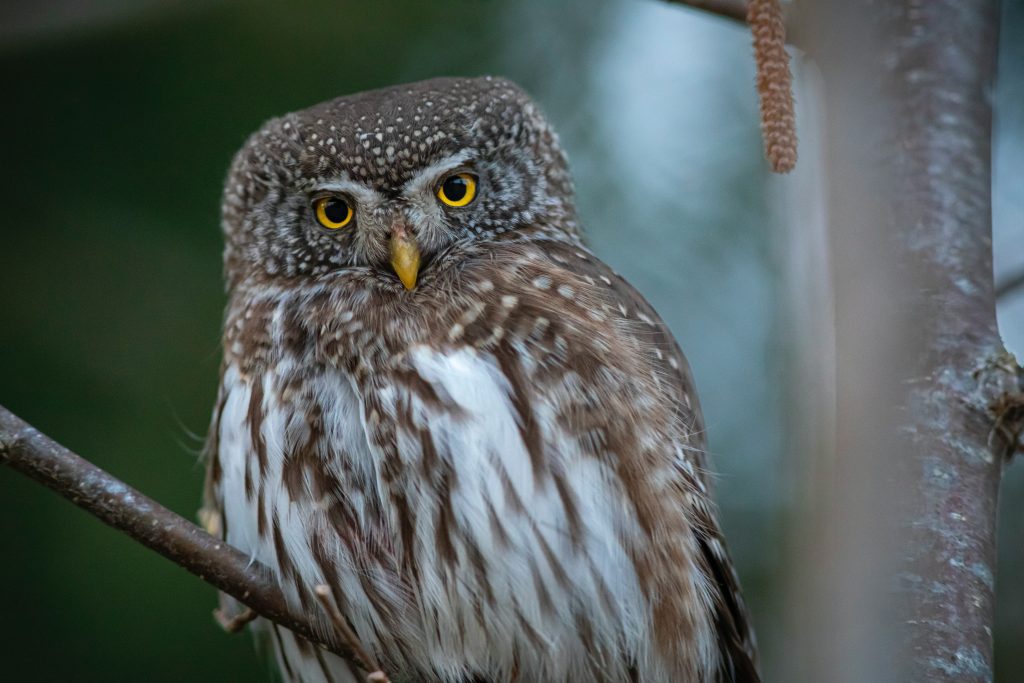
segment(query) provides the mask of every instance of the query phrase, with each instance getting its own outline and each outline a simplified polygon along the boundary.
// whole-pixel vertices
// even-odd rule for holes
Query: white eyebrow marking
[[[407,198],[426,190],[431,194],[433,190],[433,185],[442,175],[462,165],[472,157],[472,152],[468,150],[463,150],[436,162],[422,169],[403,186],[402,195]]]
[[[314,188],[314,191],[319,191],[343,193],[347,194],[356,199],[358,203],[365,206],[378,204],[384,199],[382,195],[373,189],[362,183],[356,181],[344,176],[334,180],[317,184]]]

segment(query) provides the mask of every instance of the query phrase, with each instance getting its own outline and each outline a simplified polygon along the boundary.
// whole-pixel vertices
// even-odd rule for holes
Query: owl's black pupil
[[[348,216],[349,209],[347,204],[343,200],[335,199],[330,199],[324,207],[324,214],[330,222],[335,223],[343,222]]]
[[[466,180],[459,176],[455,176],[446,180],[443,185],[443,191],[446,197],[451,201],[458,202],[464,198],[468,190],[468,184]]]

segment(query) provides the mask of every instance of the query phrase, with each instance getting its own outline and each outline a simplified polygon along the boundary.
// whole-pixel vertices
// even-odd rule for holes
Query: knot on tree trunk
[[[1002,350],[987,360],[984,365],[974,373],[983,396],[987,397],[986,408],[993,422],[989,437],[989,445],[996,454],[1002,453],[1008,461],[1015,453],[1024,449],[1022,438],[1024,434],[1024,369],[1012,353]]]

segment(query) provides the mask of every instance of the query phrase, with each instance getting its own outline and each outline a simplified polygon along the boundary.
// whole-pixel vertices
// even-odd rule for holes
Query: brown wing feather
[[[756,642],[748,611],[741,595],[739,581],[712,511],[703,506],[699,511],[703,527],[698,535],[703,567],[717,588],[715,622],[723,665],[718,680],[722,683],[759,683]],[[692,426],[690,436],[693,449],[691,453],[705,486],[710,490],[711,484],[706,454],[706,439],[703,419],[691,370],[678,344],[665,323],[643,296],[628,282],[608,266],[596,258],[580,259],[575,255],[575,247],[553,243],[550,253],[557,258],[572,259],[575,269],[583,275],[611,282],[611,289],[631,309],[630,313],[650,321],[650,339],[653,348],[661,352],[652,359],[663,376],[671,378],[677,390],[677,399],[685,421]]]

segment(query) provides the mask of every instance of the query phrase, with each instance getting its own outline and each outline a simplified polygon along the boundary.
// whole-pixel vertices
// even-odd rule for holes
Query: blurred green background
[[[340,94],[439,75],[501,74],[516,80],[536,96],[562,135],[577,178],[581,211],[596,251],[635,282],[674,328],[695,369],[708,421],[726,530],[755,614],[769,681],[786,654],[783,626],[787,518],[793,503],[782,402],[786,392],[785,249],[771,198],[783,181],[768,177],[761,156],[749,39],[743,27],[651,0],[383,1],[185,3],[177,0],[7,1],[0,7],[0,168],[0,402],[45,432],[180,513],[194,518],[203,478],[197,455],[215,392],[222,296],[218,211],[221,183],[232,154],[263,120]],[[14,473],[0,469],[0,678],[8,680],[265,680],[271,675],[246,636],[225,636],[211,620],[213,590]],[[997,264],[1005,273],[1024,266],[1024,199],[1019,178],[1024,167],[1024,9],[1008,1],[1003,41],[996,158]],[[1024,477],[1018,464],[1004,487],[998,657],[1003,680],[1017,680],[1024,664],[1024,521]],[[1024,296],[1016,296],[1000,309],[1009,344],[1020,354],[1024,348]]]

